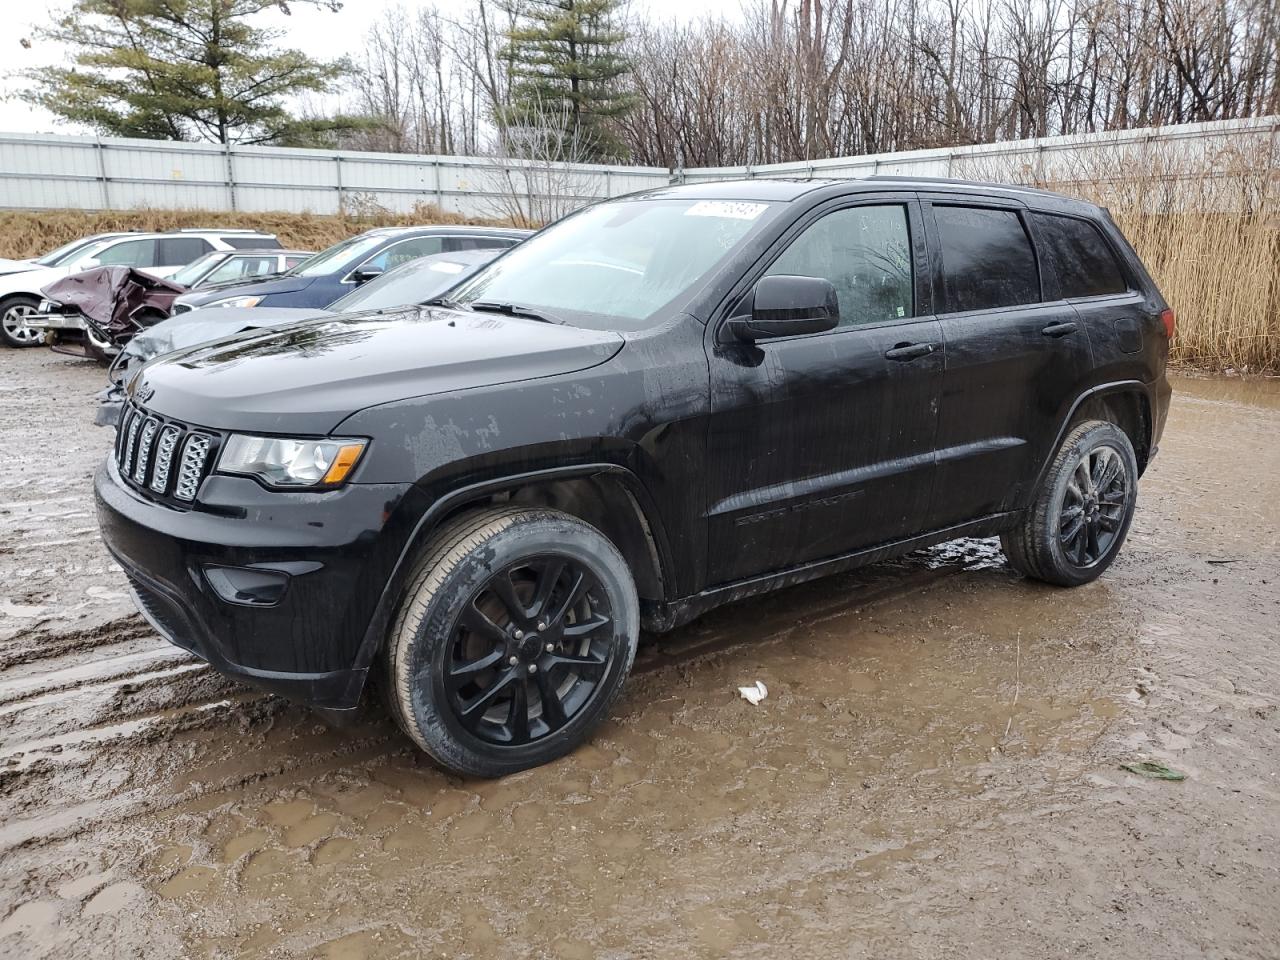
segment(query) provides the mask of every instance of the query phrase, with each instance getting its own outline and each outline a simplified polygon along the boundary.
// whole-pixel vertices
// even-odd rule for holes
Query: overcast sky
[[[37,42],[28,50],[20,44],[39,26],[50,21],[54,13],[67,8],[68,0],[0,0],[0,21],[4,28],[0,33],[0,92],[0,131],[82,133],[93,132],[57,121],[53,116],[12,96],[25,84],[14,72],[57,63],[66,52]],[[346,0],[343,9],[336,13],[306,8],[295,3],[293,15],[264,14],[261,19],[288,29],[284,44],[301,49],[320,59],[331,59],[358,52],[366,27],[388,7],[400,6],[411,10],[427,4],[430,0]],[[654,18],[680,21],[695,18],[705,13],[736,14],[741,0],[632,0],[633,9],[644,9]],[[447,0],[446,6],[466,4],[469,0]]]

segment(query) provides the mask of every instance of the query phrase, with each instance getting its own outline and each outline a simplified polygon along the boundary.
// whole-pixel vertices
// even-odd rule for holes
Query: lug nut
[[[542,631],[546,630],[546,626],[545,622],[539,621],[536,626],[538,631]]]
[[[508,661],[510,665],[514,666],[519,663],[519,658],[513,654]]]
[[[554,643],[547,643],[545,646],[545,651],[549,653],[554,651]]]
[[[516,629],[513,634],[514,638],[518,640],[522,639],[524,635],[522,630]]]
[[[533,674],[537,672],[537,664],[528,664],[528,673]]]

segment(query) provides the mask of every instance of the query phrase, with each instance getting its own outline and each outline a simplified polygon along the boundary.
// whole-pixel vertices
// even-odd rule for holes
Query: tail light
[[[1170,308],[1166,308],[1161,312],[1160,317],[1167,338],[1171,340],[1175,336],[1176,323],[1174,311]]]

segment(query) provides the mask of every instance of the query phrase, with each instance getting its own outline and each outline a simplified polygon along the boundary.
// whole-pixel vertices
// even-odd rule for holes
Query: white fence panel
[[[333,213],[343,208],[407,211],[432,203],[447,211],[476,216],[504,216],[512,209],[510,194],[522,197],[522,209],[561,209],[670,183],[749,177],[860,177],[890,175],[1024,181],[1032,177],[1068,182],[1122,172],[1160,152],[1165,178],[1178,179],[1181,170],[1240,157],[1261,146],[1268,165],[1274,168],[1280,117],[1141,130],[749,167],[702,168],[671,172],[661,168],[596,165],[541,166],[489,158],[430,156],[219,145],[72,136],[0,133],[0,208],[134,209],[141,207],[186,209]]]

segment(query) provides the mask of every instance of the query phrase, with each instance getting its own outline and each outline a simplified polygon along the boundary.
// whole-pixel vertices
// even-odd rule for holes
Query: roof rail
[[[165,232],[172,234],[181,233],[203,233],[226,234],[249,234],[265,236],[274,236],[274,234],[269,234],[258,230],[247,228],[211,228],[190,227],[186,228],[176,228]]]

